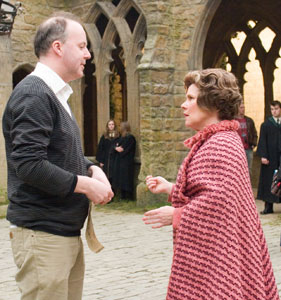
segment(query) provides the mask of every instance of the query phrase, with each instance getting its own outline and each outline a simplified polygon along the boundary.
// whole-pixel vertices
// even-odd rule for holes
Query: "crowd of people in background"
[[[106,125],[106,129],[99,142],[96,159],[108,178],[112,186],[112,188],[115,194],[119,194],[121,199],[134,200],[134,160],[136,148],[136,142],[135,137],[131,134],[131,130],[129,122],[121,122],[120,127],[120,134],[117,128],[116,124],[114,120],[109,120]]]

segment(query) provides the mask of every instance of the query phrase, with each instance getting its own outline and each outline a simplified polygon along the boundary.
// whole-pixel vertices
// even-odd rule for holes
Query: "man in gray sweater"
[[[80,234],[89,210],[89,200],[96,204],[105,204],[111,200],[113,193],[105,174],[84,157],[81,144],[79,129],[67,102],[72,90],[68,82],[82,77],[86,60],[90,58],[85,31],[78,20],[71,14],[61,13],[43,22],[37,31],[34,42],[35,53],[39,59],[34,71],[16,86],[7,104],[3,117],[3,131],[5,139],[8,170],[8,197],[10,201],[7,212],[7,219],[11,222],[10,235],[14,259],[18,269],[16,280],[21,292],[21,299],[27,300],[52,299],[82,299],[84,272],[84,254]]]

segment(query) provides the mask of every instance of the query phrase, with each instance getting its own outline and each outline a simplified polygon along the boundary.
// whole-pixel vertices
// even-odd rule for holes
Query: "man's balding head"
[[[64,12],[54,14],[40,25],[36,33],[34,40],[34,48],[35,54],[39,59],[41,55],[42,56],[46,55],[50,48],[52,44],[56,39],[64,43],[67,37],[67,30],[66,30],[68,22],[73,21],[77,22],[81,24],[78,18],[72,14]]]

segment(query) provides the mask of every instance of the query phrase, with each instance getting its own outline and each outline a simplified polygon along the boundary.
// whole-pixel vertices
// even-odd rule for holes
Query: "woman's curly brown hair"
[[[197,103],[200,108],[218,112],[218,118],[221,120],[232,120],[236,116],[238,112],[238,108],[242,100],[242,96],[239,91],[236,77],[231,73],[219,68],[208,68],[210,69],[198,70],[189,72],[185,77],[184,82],[185,87],[187,90],[190,85],[195,84],[199,90],[199,94],[197,99]]]

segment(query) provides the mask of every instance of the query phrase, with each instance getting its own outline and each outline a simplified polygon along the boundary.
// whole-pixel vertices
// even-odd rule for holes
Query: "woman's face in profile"
[[[197,86],[195,84],[191,84],[193,85],[190,85],[186,92],[186,99],[184,103],[182,103],[181,107],[183,111],[185,118],[185,126],[189,128],[191,128],[197,131],[199,131],[203,129],[206,125],[209,125],[217,122],[216,117],[217,119],[217,114],[218,113],[209,111],[210,110],[200,108],[197,104],[197,99],[199,94],[199,90]]]

